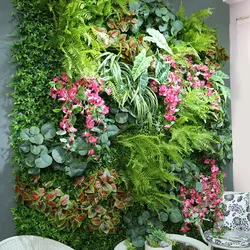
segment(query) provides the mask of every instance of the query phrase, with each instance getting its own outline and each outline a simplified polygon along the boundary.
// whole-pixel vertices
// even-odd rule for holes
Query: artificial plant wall
[[[113,249],[117,242],[128,237],[138,249],[143,246],[146,234],[155,227],[177,233],[190,231],[195,233],[192,223],[208,218],[216,218],[216,223],[222,219],[220,206],[223,176],[223,170],[231,158],[231,134],[228,117],[226,112],[230,93],[223,80],[228,77],[220,70],[228,58],[224,49],[218,45],[216,31],[206,25],[203,20],[213,13],[208,9],[199,11],[187,18],[182,5],[178,13],[174,13],[169,6],[158,1],[143,1],[133,2],[113,0],[90,1],[74,0],[70,1],[64,0],[14,0],[15,16],[19,23],[17,33],[19,40],[12,46],[13,59],[19,63],[12,82],[14,103],[11,142],[14,153],[14,164],[17,168],[15,186],[17,205],[13,210],[17,231],[22,234],[34,234],[55,239],[78,249]]]

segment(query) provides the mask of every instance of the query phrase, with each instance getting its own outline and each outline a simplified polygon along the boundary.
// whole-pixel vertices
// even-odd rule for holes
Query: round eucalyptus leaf
[[[195,186],[195,190],[199,192],[201,192],[203,189],[203,184],[201,182],[197,182]]]
[[[59,146],[57,147],[56,148],[52,150],[52,156],[53,158],[56,162],[61,164],[65,162],[65,158],[66,150]]]
[[[178,31],[182,30],[183,26],[183,23],[181,21],[177,20],[172,23],[171,34],[173,35],[175,33],[180,32]]]
[[[28,128],[26,128],[22,130],[20,134],[20,135],[22,139],[22,140],[26,141],[29,140],[30,136],[31,136],[30,131]]]
[[[84,139],[80,137],[78,137],[75,142],[76,146],[76,150],[79,152],[80,151],[87,151],[89,150],[89,146],[85,139]]]
[[[39,146],[31,145],[30,150],[32,154],[36,155],[40,154],[41,150],[41,148]]]
[[[46,153],[47,155],[48,151],[48,148],[47,147],[43,145],[41,145],[37,146],[42,150],[40,152],[41,154]]]
[[[106,132],[104,133],[99,137],[99,141],[102,143],[107,144],[109,142],[108,135]]]
[[[86,156],[88,154],[88,150],[81,150],[77,152],[79,153],[78,154],[82,156]]]
[[[115,121],[120,124],[123,124],[127,122],[128,120],[128,113],[117,113],[115,116]]]
[[[162,32],[166,31],[168,28],[168,24],[163,24],[165,25],[159,25],[159,31]]]
[[[133,246],[138,247],[143,247],[145,243],[145,239],[141,236],[138,237],[132,240],[132,242]]]
[[[29,144],[21,144],[19,148],[21,152],[26,153],[28,153],[30,151],[30,147]]]
[[[119,108],[115,108],[114,107],[110,108],[110,113],[115,115],[115,114],[119,113]]]
[[[28,167],[34,167],[35,163],[35,161],[36,157],[32,154],[31,153],[27,154],[25,158],[25,162]]]
[[[162,212],[160,212],[159,217],[160,221],[165,222],[168,220],[168,213]]]
[[[115,136],[119,133],[120,130],[119,129],[116,125],[108,125],[107,128],[106,132],[108,136],[108,137]]]
[[[183,217],[179,209],[172,209],[171,212],[170,216],[170,220],[174,223],[177,223],[183,220]]]
[[[30,129],[30,134],[34,136],[35,135],[39,134],[40,133],[40,129],[38,127],[34,126],[33,125]]]
[[[54,138],[56,134],[56,130],[53,124],[51,123],[48,123],[44,124],[41,128],[41,132],[43,136],[47,139],[51,139]]]
[[[43,153],[45,154],[41,154],[40,157],[35,160],[35,163],[36,167],[41,168],[45,168],[51,165],[53,161],[52,157],[47,154]]]
[[[34,135],[34,136],[29,138],[29,141],[34,144],[41,145],[43,142],[44,138],[42,134],[38,134]]]
[[[166,22],[168,22],[170,18],[169,15],[164,15],[163,17],[162,15],[162,20]]]
[[[77,176],[81,175],[84,171],[86,169],[87,165],[85,162],[82,162],[78,160],[74,160],[70,165],[65,167],[65,170],[66,174],[70,176],[71,177]]]
[[[29,170],[28,168],[28,173],[32,175],[38,175],[40,173],[40,169],[38,168],[30,168]]]

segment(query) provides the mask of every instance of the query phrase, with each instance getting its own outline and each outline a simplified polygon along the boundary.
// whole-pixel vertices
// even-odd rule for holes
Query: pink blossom
[[[68,128],[68,132],[71,133],[77,132],[77,129],[73,127],[69,127],[71,128]]]
[[[109,107],[104,105],[104,106],[102,114],[103,114],[105,115],[109,113]]]
[[[94,136],[90,135],[90,138],[89,136],[88,142],[92,144],[96,144],[98,142],[98,138]]]
[[[164,126],[164,129],[167,130],[172,126],[169,124],[168,124]]]
[[[89,137],[91,134],[88,132],[84,132],[82,135],[82,137]]]
[[[92,149],[88,151],[88,156],[90,156],[94,155],[95,152],[94,149]]]
[[[54,87],[50,89],[50,96],[54,99],[57,97],[58,91],[55,87]]]

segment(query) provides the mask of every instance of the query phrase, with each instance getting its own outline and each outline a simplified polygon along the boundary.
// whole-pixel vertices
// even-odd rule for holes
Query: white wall
[[[236,191],[250,191],[250,112],[250,18],[246,18],[250,15],[250,0],[229,0],[227,1],[230,5],[230,58],[231,56],[230,64],[231,80],[232,102],[232,119],[233,141],[233,147],[234,159],[233,163],[234,189]],[[243,19],[238,21],[237,19]]]

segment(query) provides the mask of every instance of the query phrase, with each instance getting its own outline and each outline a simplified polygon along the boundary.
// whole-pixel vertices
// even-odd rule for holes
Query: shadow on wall
[[[0,241],[8,237],[15,235],[14,225],[13,220],[11,213],[11,209],[14,205],[13,197],[14,195],[13,185],[12,181],[14,178],[12,174],[12,169],[9,164],[11,160],[11,151],[9,143],[9,136],[10,126],[11,122],[8,116],[10,114],[12,107],[12,100],[10,96],[10,90],[7,86],[11,80],[11,75],[14,70],[14,66],[8,63],[11,59],[10,54],[10,46],[5,42],[10,42],[11,40],[7,35],[12,33],[15,27],[13,23],[10,23],[12,8],[10,0],[1,0],[0,3],[0,198],[1,202],[0,211]]]

